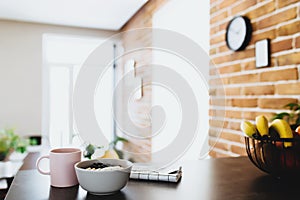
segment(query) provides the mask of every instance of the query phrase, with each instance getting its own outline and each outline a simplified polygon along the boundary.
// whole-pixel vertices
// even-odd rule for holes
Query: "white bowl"
[[[130,161],[118,159],[96,159],[92,160],[88,160],[79,162],[74,165],[75,169],[78,180],[81,187],[91,193],[98,195],[102,195],[114,193],[120,190],[126,185],[130,175],[131,169],[133,164]],[[111,171],[93,171],[85,169],[90,166],[94,163],[98,163],[100,162],[115,166],[119,165],[124,169],[115,169]]]

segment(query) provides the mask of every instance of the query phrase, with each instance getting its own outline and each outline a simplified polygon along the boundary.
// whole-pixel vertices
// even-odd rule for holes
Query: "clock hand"
[[[235,33],[239,34],[242,29],[243,28],[239,28],[237,32]]]
[[[230,29],[229,31],[235,33],[233,34],[237,34],[240,33],[234,30],[235,29]]]

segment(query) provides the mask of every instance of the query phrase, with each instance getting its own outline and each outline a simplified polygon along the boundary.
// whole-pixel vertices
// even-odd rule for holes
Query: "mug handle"
[[[36,163],[37,170],[42,174],[46,175],[50,175],[50,171],[48,172],[46,172],[40,169],[39,165],[41,160],[44,159],[49,159],[49,155],[45,156],[43,156],[39,158],[38,159]]]

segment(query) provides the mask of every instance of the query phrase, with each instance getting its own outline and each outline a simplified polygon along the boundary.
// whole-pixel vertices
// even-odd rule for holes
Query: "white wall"
[[[199,45],[208,55],[209,49],[209,0],[173,0],[168,2],[153,16],[153,28],[167,29],[184,35]],[[209,102],[208,83],[202,78],[198,76],[191,66],[176,56],[162,52],[154,51],[153,54],[153,63],[163,65],[171,68],[183,77],[191,87],[196,97],[198,103],[199,121],[198,123],[199,129],[192,144],[184,154],[183,159],[193,160],[192,159],[204,158],[203,154],[209,152],[207,151],[208,145],[208,116]],[[180,127],[181,119],[180,105],[176,101],[173,94],[169,93],[162,88],[156,87],[152,87],[152,103],[155,105],[161,105],[164,109],[166,113],[167,122],[164,128],[157,137],[152,139],[152,147],[154,151],[164,148],[171,143],[176,136],[178,136],[173,133],[177,133]],[[203,64],[202,72],[204,77],[208,77],[209,71],[208,62]]]
[[[29,23],[0,20],[0,129],[5,128],[14,128],[20,134],[26,135],[31,134],[41,134],[42,112],[42,37],[44,33],[66,34],[88,36],[101,37],[105,38],[115,33],[116,32],[89,29],[85,29]]]

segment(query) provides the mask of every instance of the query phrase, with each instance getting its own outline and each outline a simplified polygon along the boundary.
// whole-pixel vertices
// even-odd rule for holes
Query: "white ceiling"
[[[0,19],[4,19],[21,21],[42,23],[49,24],[70,26],[101,29],[112,30],[119,30],[142,6],[149,0],[0,0]]]

